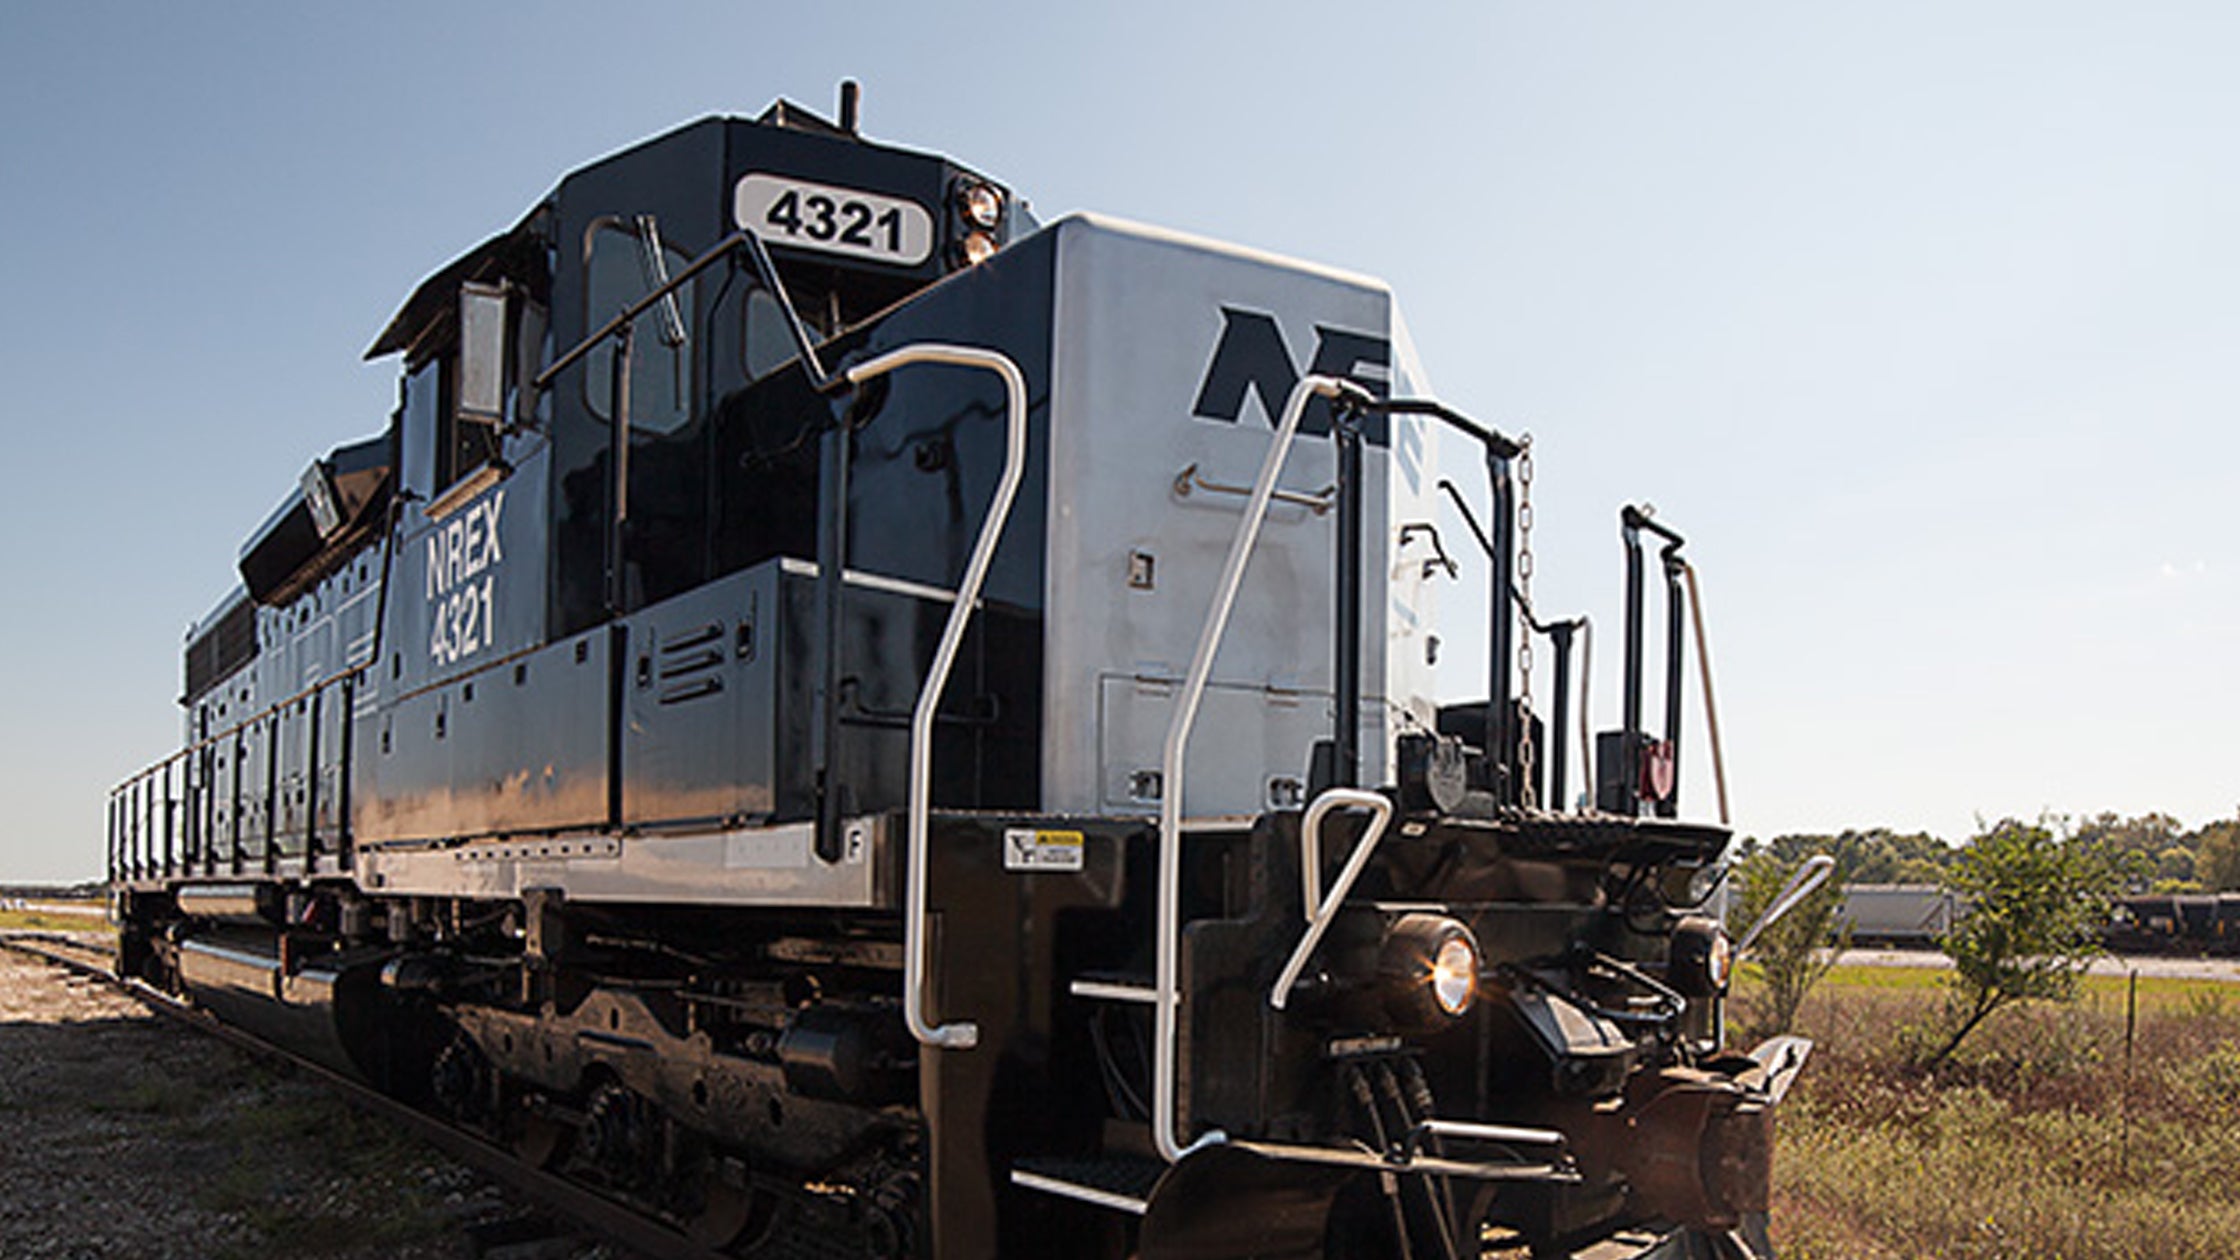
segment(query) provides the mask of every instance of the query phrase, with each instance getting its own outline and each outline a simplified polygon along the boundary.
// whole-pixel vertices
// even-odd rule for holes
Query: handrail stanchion
[[[1308,401],[1317,396],[1337,398],[1354,388],[1335,378],[1308,374],[1299,381],[1290,394],[1234,538],[1167,733],[1162,763],[1155,990],[1153,1137],[1157,1150],[1169,1163],[1180,1159],[1185,1150],[1176,1133],[1178,1000],[1181,859],[1180,842],[1184,750],[1249,558],[1272,500],[1276,480],[1292,444]]]
[[[175,758],[165,763],[162,776],[163,810],[163,873],[167,878],[176,873],[178,841],[178,801],[174,783],[177,762]]]
[[[243,761],[247,745],[245,726],[237,726],[231,733],[231,746],[228,759],[230,770],[230,801],[228,815],[228,830],[230,834],[229,875],[240,876],[244,869],[243,798]]]
[[[1331,789],[1318,796],[1306,812],[1301,829],[1301,867],[1307,926],[1270,991],[1269,1002],[1274,1009],[1283,1010],[1303,970],[1386,832],[1393,813],[1392,801],[1379,793],[1350,789]],[[1321,828],[1329,813],[1340,807],[1370,810],[1372,818],[1326,899],[1320,888]]]
[[[1643,562],[1639,534],[1648,530],[1666,541],[1659,554],[1666,572],[1668,612],[1667,705],[1667,737],[1673,743],[1674,800],[1656,803],[1659,815],[1672,817],[1677,807],[1677,748],[1681,663],[1678,554],[1685,540],[1676,532],[1655,520],[1647,508],[1625,505],[1619,515],[1626,562],[1621,760],[1616,776],[1617,790],[1612,801],[1598,801],[1599,807],[1631,817],[1640,815],[1642,799],[1641,744],[1646,737],[1642,716],[1644,677]]]
[[[1569,698],[1573,636],[1582,624],[1583,618],[1551,623],[1547,630],[1554,652],[1553,704],[1548,740],[1550,756],[1548,799],[1543,807],[1559,812],[1566,810]]]
[[[843,372],[846,382],[856,386],[905,365],[927,363],[978,368],[997,373],[1006,387],[1007,439],[1005,464],[913,712],[910,749],[904,920],[904,1010],[906,1025],[919,1043],[939,1048],[970,1049],[978,1043],[978,1025],[968,1021],[932,1025],[925,1015],[927,882],[930,823],[931,740],[936,712],[1023,476],[1026,445],[1026,387],[1022,371],[1004,354],[976,347],[924,343],[896,349]]]

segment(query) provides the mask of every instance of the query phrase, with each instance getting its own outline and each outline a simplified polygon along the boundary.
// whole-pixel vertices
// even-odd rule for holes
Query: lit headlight
[[[1675,926],[1671,939],[1667,978],[1672,987],[1687,996],[1706,997],[1725,993],[1730,981],[1733,967],[1733,943],[1718,920],[1700,916],[1688,916]]]
[[[993,186],[982,183],[969,183],[960,187],[958,194],[958,208],[968,223],[980,229],[992,231],[1001,222],[1004,206],[1003,195]]]
[[[1467,1013],[1474,1003],[1480,968],[1479,950],[1467,927],[1455,919],[1432,913],[1412,913],[1401,916],[1388,930],[1379,957],[1387,1011],[1403,1029],[1433,1030]]]
[[[960,245],[962,262],[968,266],[977,265],[993,255],[997,250],[997,244],[990,234],[980,231],[974,231],[964,237]]]
[[[1440,947],[1432,962],[1429,982],[1433,998],[1443,1012],[1450,1016],[1459,1016],[1468,1009],[1474,998],[1478,966],[1477,953],[1466,938],[1458,936],[1447,939]]]

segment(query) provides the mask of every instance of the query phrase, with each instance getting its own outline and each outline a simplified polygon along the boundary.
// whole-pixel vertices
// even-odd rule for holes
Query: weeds
[[[96,1100],[90,1104],[90,1109],[98,1113],[119,1113],[149,1115],[172,1120],[188,1119],[200,1112],[208,1099],[208,1091],[191,1079],[166,1074],[148,1073],[133,1076],[123,1083],[112,1097]]]
[[[379,1254],[438,1234],[442,1227],[423,1183],[410,1175],[415,1148],[391,1130],[312,1090],[286,1082],[271,1082],[246,1094],[209,1123],[210,1135],[233,1156],[201,1186],[203,1206],[235,1217],[241,1234],[221,1260],[251,1260],[271,1255],[278,1243],[292,1256]],[[313,1167],[279,1162],[270,1152],[302,1149],[306,1138],[322,1142],[330,1157]],[[370,1215],[354,1206],[368,1202],[381,1203],[381,1212]]]
[[[2240,1113],[2240,1045],[2224,1044],[2215,1047],[2201,1057],[2168,1065],[2164,1079],[2176,1093],[2205,1109]]]
[[[2184,999],[2186,1012],[2191,1018],[2207,1021],[2223,1021],[2231,1015],[2227,991],[2221,987],[2204,986],[2185,992]]]
[[[2055,1257],[2065,1260],[2170,1260],[2228,1253],[2240,1221],[2229,1170],[2240,1165],[2240,1005],[2211,983],[2141,980],[2136,1037],[2126,1069],[2124,979],[2092,979],[2077,1003],[2008,1009],[1987,1022],[1963,1052],[1933,1072],[1923,1069],[1921,1050],[1937,1033],[1942,996],[1936,971],[1842,968],[1804,1004],[1799,1029],[1820,1044],[1779,1120],[1773,1225],[1785,1260],[1990,1260]]]

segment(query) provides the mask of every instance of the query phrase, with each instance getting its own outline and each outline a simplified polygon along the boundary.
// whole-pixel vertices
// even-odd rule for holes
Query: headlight
[[[959,210],[968,223],[975,227],[991,231],[997,227],[1002,218],[1004,203],[1002,193],[992,186],[984,183],[966,183],[959,188],[957,202]]]
[[[1387,1011],[1403,1029],[1434,1031],[1468,1012],[1474,1003],[1480,967],[1479,951],[1469,929],[1453,918],[1430,913],[1412,913],[1401,916],[1388,930],[1380,954],[1380,973]]]
[[[1667,978],[1672,987],[1687,996],[1706,997],[1725,993],[1731,978],[1733,963],[1733,943],[1718,920],[1700,916],[1688,916],[1675,926],[1671,939]]]
[[[1433,960],[1429,982],[1433,998],[1443,1012],[1450,1016],[1459,1016],[1467,1010],[1473,1001],[1477,974],[1477,957],[1474,949],[1465,937],[1449,937],[1439,948]]]
[[[965,236],[959,246],[961,263],[966,266],[975,266],[992,256],[997,250],[997,245],[992,235],[981,231],[974,231]]]

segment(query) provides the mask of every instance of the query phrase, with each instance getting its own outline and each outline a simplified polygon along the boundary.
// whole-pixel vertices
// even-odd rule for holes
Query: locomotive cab
[[[1596,806],[1569,810],[1572,621],[1542,621],[1519,575],[1520,442],[1432,400],[1390,291],[1368,278],[1091,214],[1038,225],[1010,188],[940,157],[887,147],[782,102],[757,120],[705,119],[570,174],[522,219],[421,283],[368,352],[401,359],[400,401],[385,434],[320,459],[241,555],[242,586],[189,639],[186,747],[111,797],[111,855],[128,969],[410,1096],[740,1255],[1025,1256],[1260,1257],[1771,1254],[1763,1233],[1772,1112],[1806,1049],[1793,1039],[1734,1055],[1720,1038],[1729,944],[1705,908],[1729,831],[1677,817],[1683,541],[1640,510],[1620,517],[1630,572],[1621,727],[1577,753]],[[1643,722],[1643,534],[1661,540],[1668,617],[1664,731]],[[1552,686],[1513,666],[1533,641],[1552,648]]]

